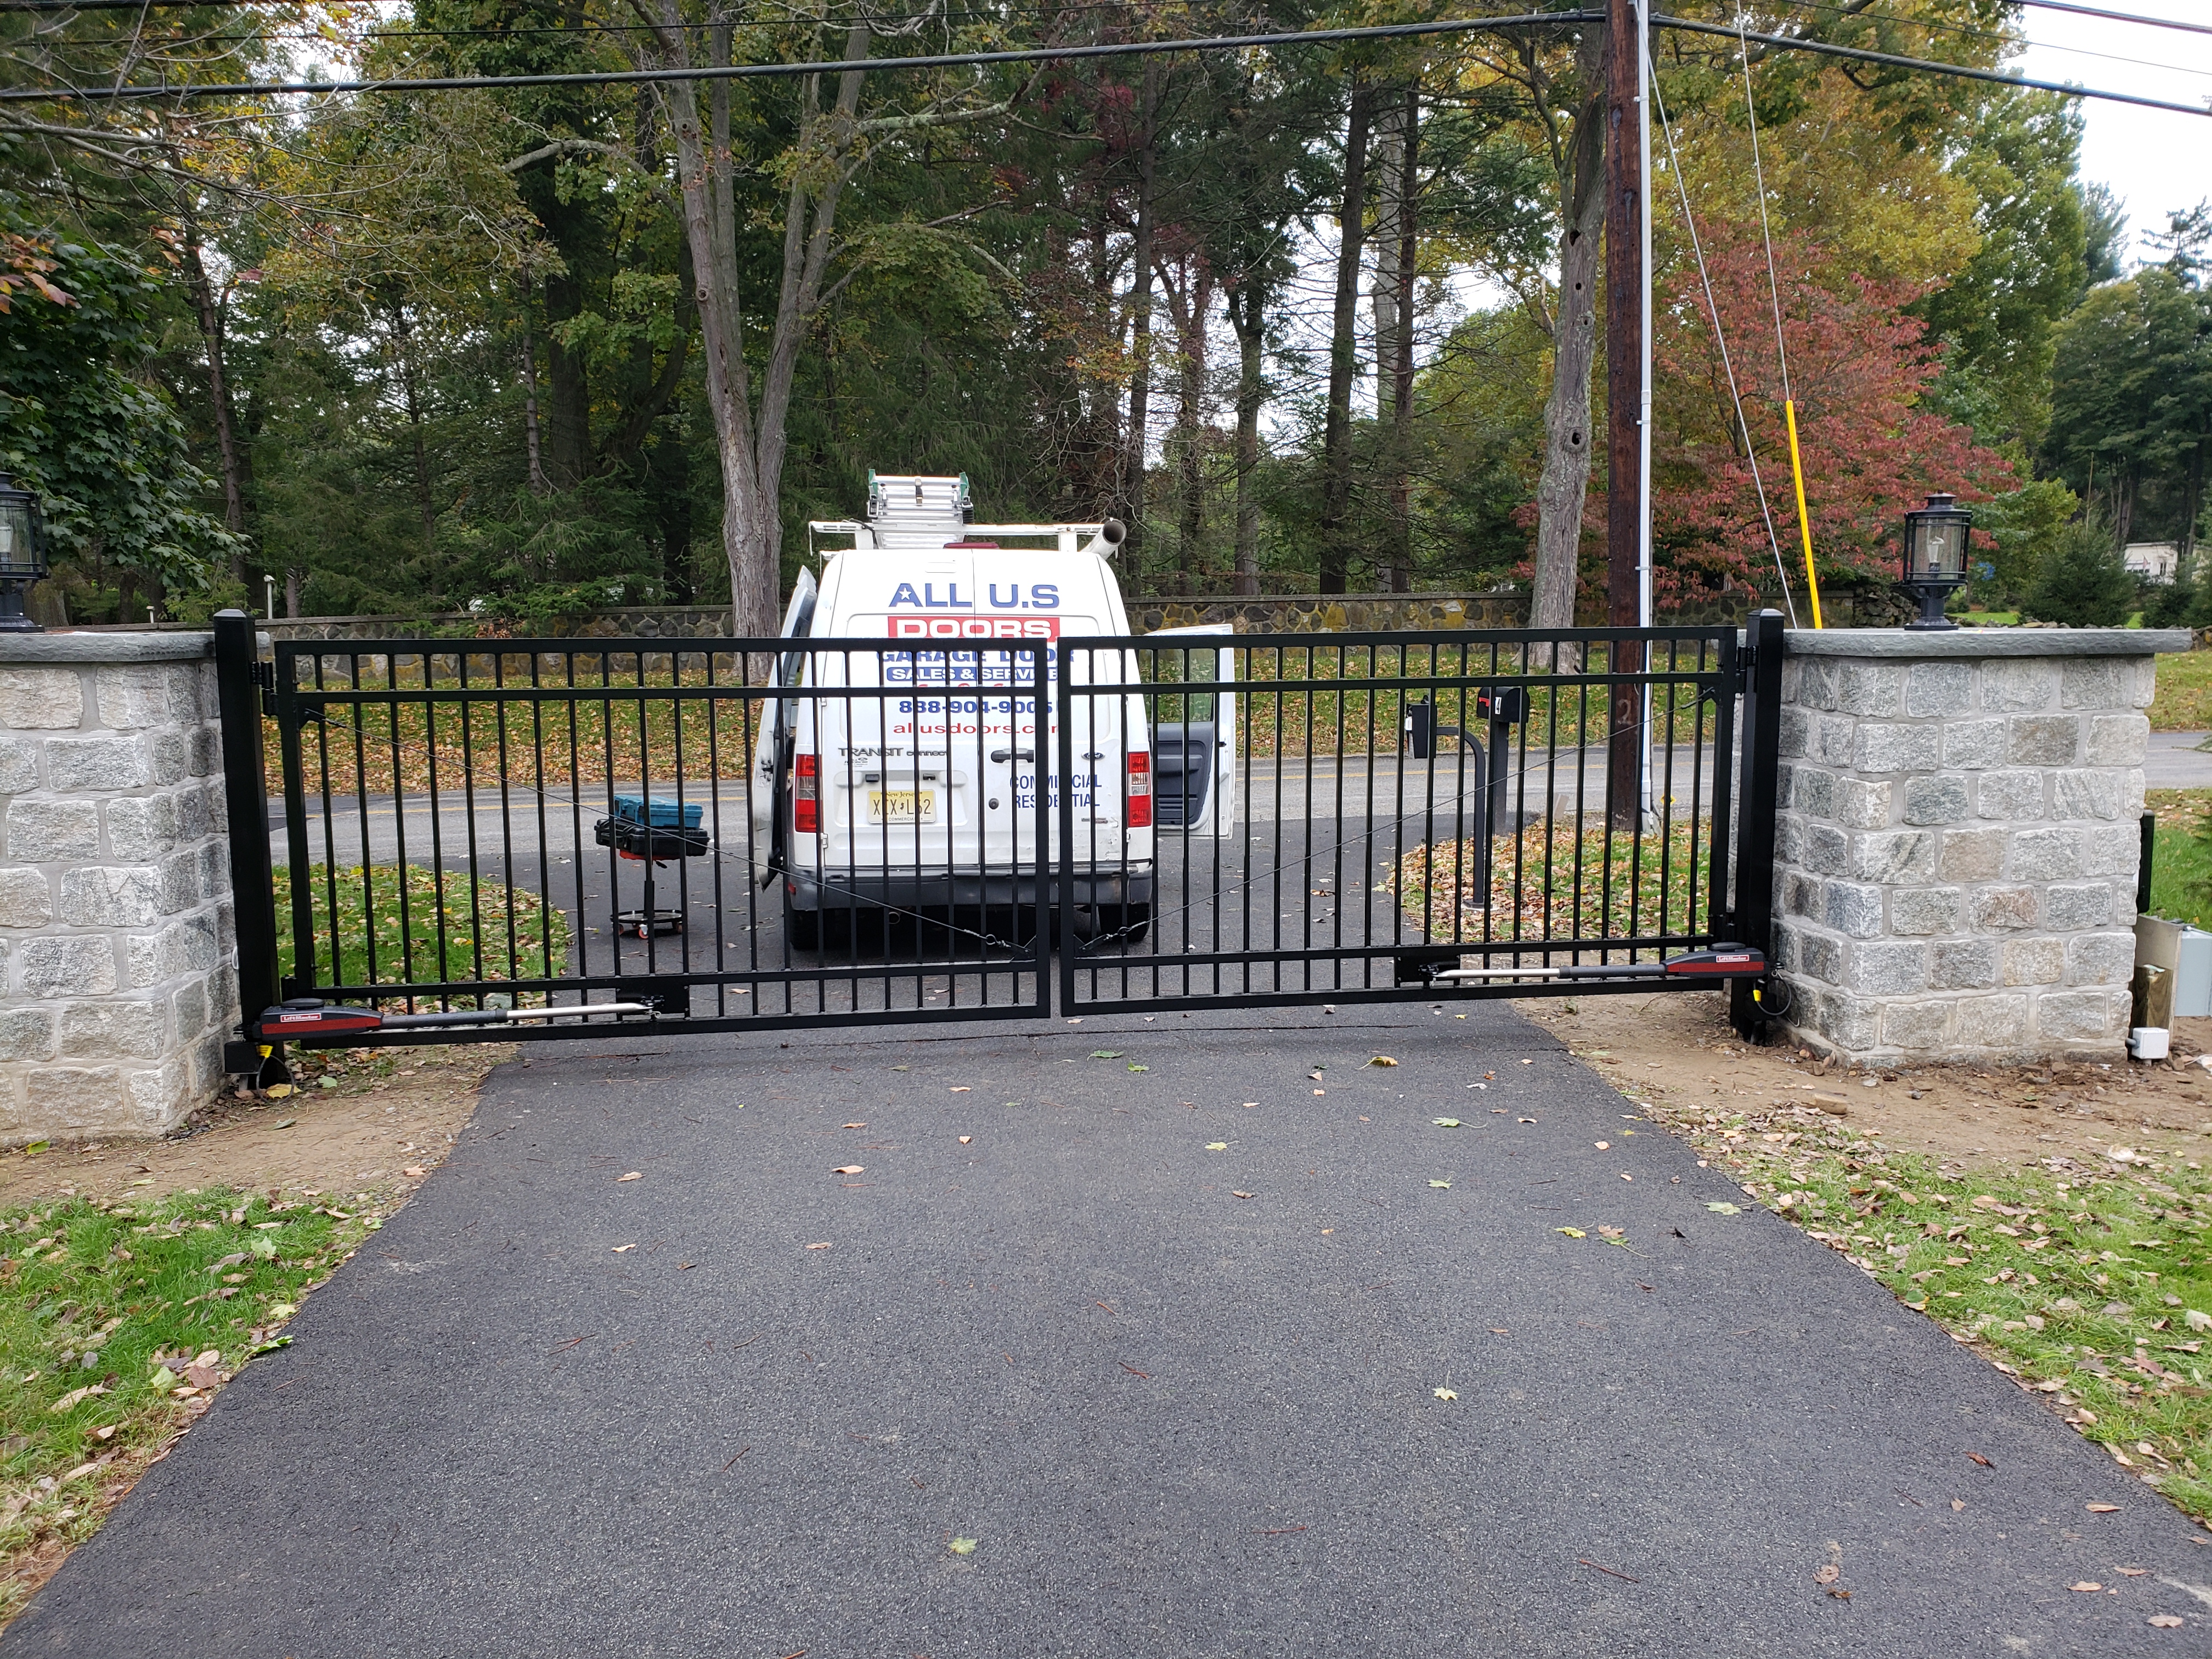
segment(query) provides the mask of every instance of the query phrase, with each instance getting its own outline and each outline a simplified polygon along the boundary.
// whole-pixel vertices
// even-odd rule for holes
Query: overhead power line
[[[2036,9],[2081,15],[2101,20],[2171,30],[2212,35],[2212,26],[2105,9],[2069,3],[2069,0],[2017,0],[2020,4]]]
[[[2212,107],[2019,76],[2004,72],[1787,36],[1744,31],[1741,38],[1778,48],[2023,88],[2050,91],[2070,97],[2118,102],[2203,117],[2212,117]],[[1656,14],[1650,19],[1655,27],[1738,40],[1740,33],[1735,27]]]
[[[174,86],[100,85],[72,89],[0,89],[0,103],[58,100],[128,101],[386,92],[401,93],[553,86],[647,84],[859,72],[872,73],[1267,47],[1304,46],[1469,33],[1510,32],[1604,21],[1602,10],[1578,9],[1402,24],[1234,36],[1132,41],[882,58],[715,65],[667,70],[233,83],[185,83]],[[2212,108],[1796,37],[1740,31],[1732,26],[1654,14],[1652,27],[1756,41],[1771,47],[1942,76],[2206,117]]]
[[[701,66],[680,69],[307,82],[188,83],[173,87],[96,86],[64,90],[0,90],[0,103],[63,99],[101,101],[376,92],[415,92],[549,86],[646,84],[858,72],[870,73],[1279,46],[1302,46],[1475,32],[1506,32],[1603,21],[1604,11],[1579,9],[1403,24],[1165,40],[1145,40],[878,58]]]

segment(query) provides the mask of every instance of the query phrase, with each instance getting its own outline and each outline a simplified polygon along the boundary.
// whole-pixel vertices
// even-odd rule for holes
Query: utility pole
[[[1632,629],[1639,624],[1639,553],[1642,527],[1640,464],[1645,274],[1641,225],[1644,207],[1642,44],[1638,0],[1607,0],[1605,257],[1608,439],[1607,498],[1607,624]],[[1640,822],[1644,687],[1617,679],[1611,692],[1607,775],[1608,817],[1615,829],[1632,829]],[[1612,672],[1617,676],[1644,670],[1641,643],[1620,643],[1611,653]]]

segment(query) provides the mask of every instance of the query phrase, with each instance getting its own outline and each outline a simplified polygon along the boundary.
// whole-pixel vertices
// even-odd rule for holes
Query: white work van
[[[761,880],[781,885],[787,942],[798,949],[818,949],[828,927],[902,919],[954,921],[1013,944],[1031,938],[1060,847],[1060,789],[1069,787],[1076,854],[1072,870],[1078,934],[1093,938],[1141,939],[1155,903],[1154,836],[1164,823],[1180,835],[1218,836],[1234,824],[1233,700],[1210,693],[1177,696],[1176,720],[1154,732],[1134,652],[1112,649],[1063,662],[1057,641],[1075,636],[1127,635],[1128,619],[1109,560],[1121,537],[1118,523],[975,524],[966,478],[871,475],[867,519],[811,524],[811,537],[850,538],[851,546],[828,550],[819,580],[801,573],[781,632],[797,647],[781,653],[756,752],[755,860]],[[1233,675],[1233,653],[1211,646],[1176,655],[1178,677],[1212,681]],[[1060,725],[1073,708],[1073,784],[1058,775]],[[1065,700],[1061,689],[1072,673],[1074,685],[1109,688]],[[1227,634],[1224,629],[1164,630],[1167,635]],[[1042,647],[1042,653],[991,647],[994,641]]]

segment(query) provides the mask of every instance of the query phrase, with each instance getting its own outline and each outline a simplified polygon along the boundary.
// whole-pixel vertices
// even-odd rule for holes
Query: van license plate
[[[870,822],[873,823],[934,823],[937,819],[937,798],[935,790],[869,790]]]

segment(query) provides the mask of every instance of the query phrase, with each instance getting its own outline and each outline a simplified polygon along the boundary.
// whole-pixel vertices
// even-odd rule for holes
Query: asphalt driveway
[[[292,1346],[252,1365],[0,1639],[0,1659],[37,1655],[880,1656],[2189,1656],[2212,1651],[2212,1549],[2199,1531],[2008,1382],[1845,1262],[1745,1200],[1553,1042],[1493,1003],[1462,1019],[1411,1007],[549,1046],[495,1074],[454,1157],[294,1321]]]

